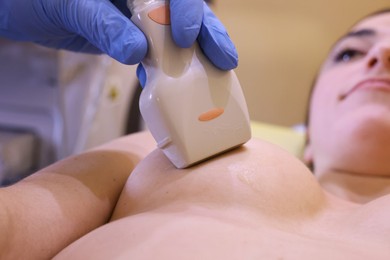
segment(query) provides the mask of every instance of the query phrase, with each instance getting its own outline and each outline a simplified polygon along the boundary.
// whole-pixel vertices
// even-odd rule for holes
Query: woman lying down
[[[324,191],[306,166],[283,150],[267,142],[253,139],[240,148],[188,169],[177,170],[160,150],[154,150],[140,161],[154,144],[149,133],[141,133],[122,138],[87,153],[75,156],[50,166],[12,186],[0,190],[1,208],[1,259],[41,259],[55,257],[59,259],[152,259],[328,259],[390,259],[390,196],[383,196],[365,204],[359,204],[340,199]]]
[[[60,161],[9,187],[0,189],[0,259],[114,259],[367,259],[390,259],[390,91],[390,9],[367,17],[358,23],[336,43],[320,71],[312,93],[308,126],[308,141],[305,153],[305,161],[313,167],[313,174],[303,163],[280,148],[260,140],[252,139],[242,147],[187,169],[177,170],[159,150],[153,150],[154,142],[148,133],[140,133],[119,139],[88,152]]]

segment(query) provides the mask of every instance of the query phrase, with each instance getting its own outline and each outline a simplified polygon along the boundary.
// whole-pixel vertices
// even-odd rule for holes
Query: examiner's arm
[[[104,224],[108,221],[115,206],[124,184],[133,168],[152,148],[152,141],[148,134],[143,133],[120,139],[103,146],[95,150],[63,160],[44,169],[12,186],[0,189],[0,259],[46,259],[53,256],[67,245],[83,235]]]

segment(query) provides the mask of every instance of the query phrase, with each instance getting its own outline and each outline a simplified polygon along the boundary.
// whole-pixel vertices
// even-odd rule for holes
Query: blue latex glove
[[[127,64],[135,64],[140,62],[147,53],[147,42],[143,34],[129,19],[131,15],[126,5],[126,0],[0,0],[0,35],[11,39],[23,41],[31,41],[49,47],[89,53],[106,53],[120,62]],[[236,50],[224,27],[202,0],[170,0],[173,39],[182,48],[191,46],[197,38],[201,48],[214,65],[223,70],[234,69],[237,65],[238,59]],[[146,81],[142,67],[137,70],[141,83]]]
[[[116,0],[112,1],[106,0],[0,0],[0,35],[11,39],[23,41],[31,41],[49,47],[89,53],[106,53],[121,62],[127,64],[136,64],[144,57],[147,51],[147,42],[142,32],[129,20],[130,14],[125,0]]]

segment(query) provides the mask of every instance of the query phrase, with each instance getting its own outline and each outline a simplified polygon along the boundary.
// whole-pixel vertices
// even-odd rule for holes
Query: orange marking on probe
[[[198,120],[203,122],[205,121],[209,121],[214,119],[218,117],[224,113],[224,109],[222,108],[215,108],[201,114],[198,118]]]
[[[170,17],[170,10],[168,6],[169,5],[164,5],[157,8],[148,13],[149,18],[155,22],[162,25],[169,25],[171,24]]]

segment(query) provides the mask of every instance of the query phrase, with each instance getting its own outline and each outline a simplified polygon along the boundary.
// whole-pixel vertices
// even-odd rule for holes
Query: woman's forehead
[[[355,31],[365,29],[369,29],[380,32],[388,32],[390,35],[390,12],[384,12],[386,13],[382,13],[370,16],[365,18],[359,22],[354,26],[352,28],[350,31]]]

